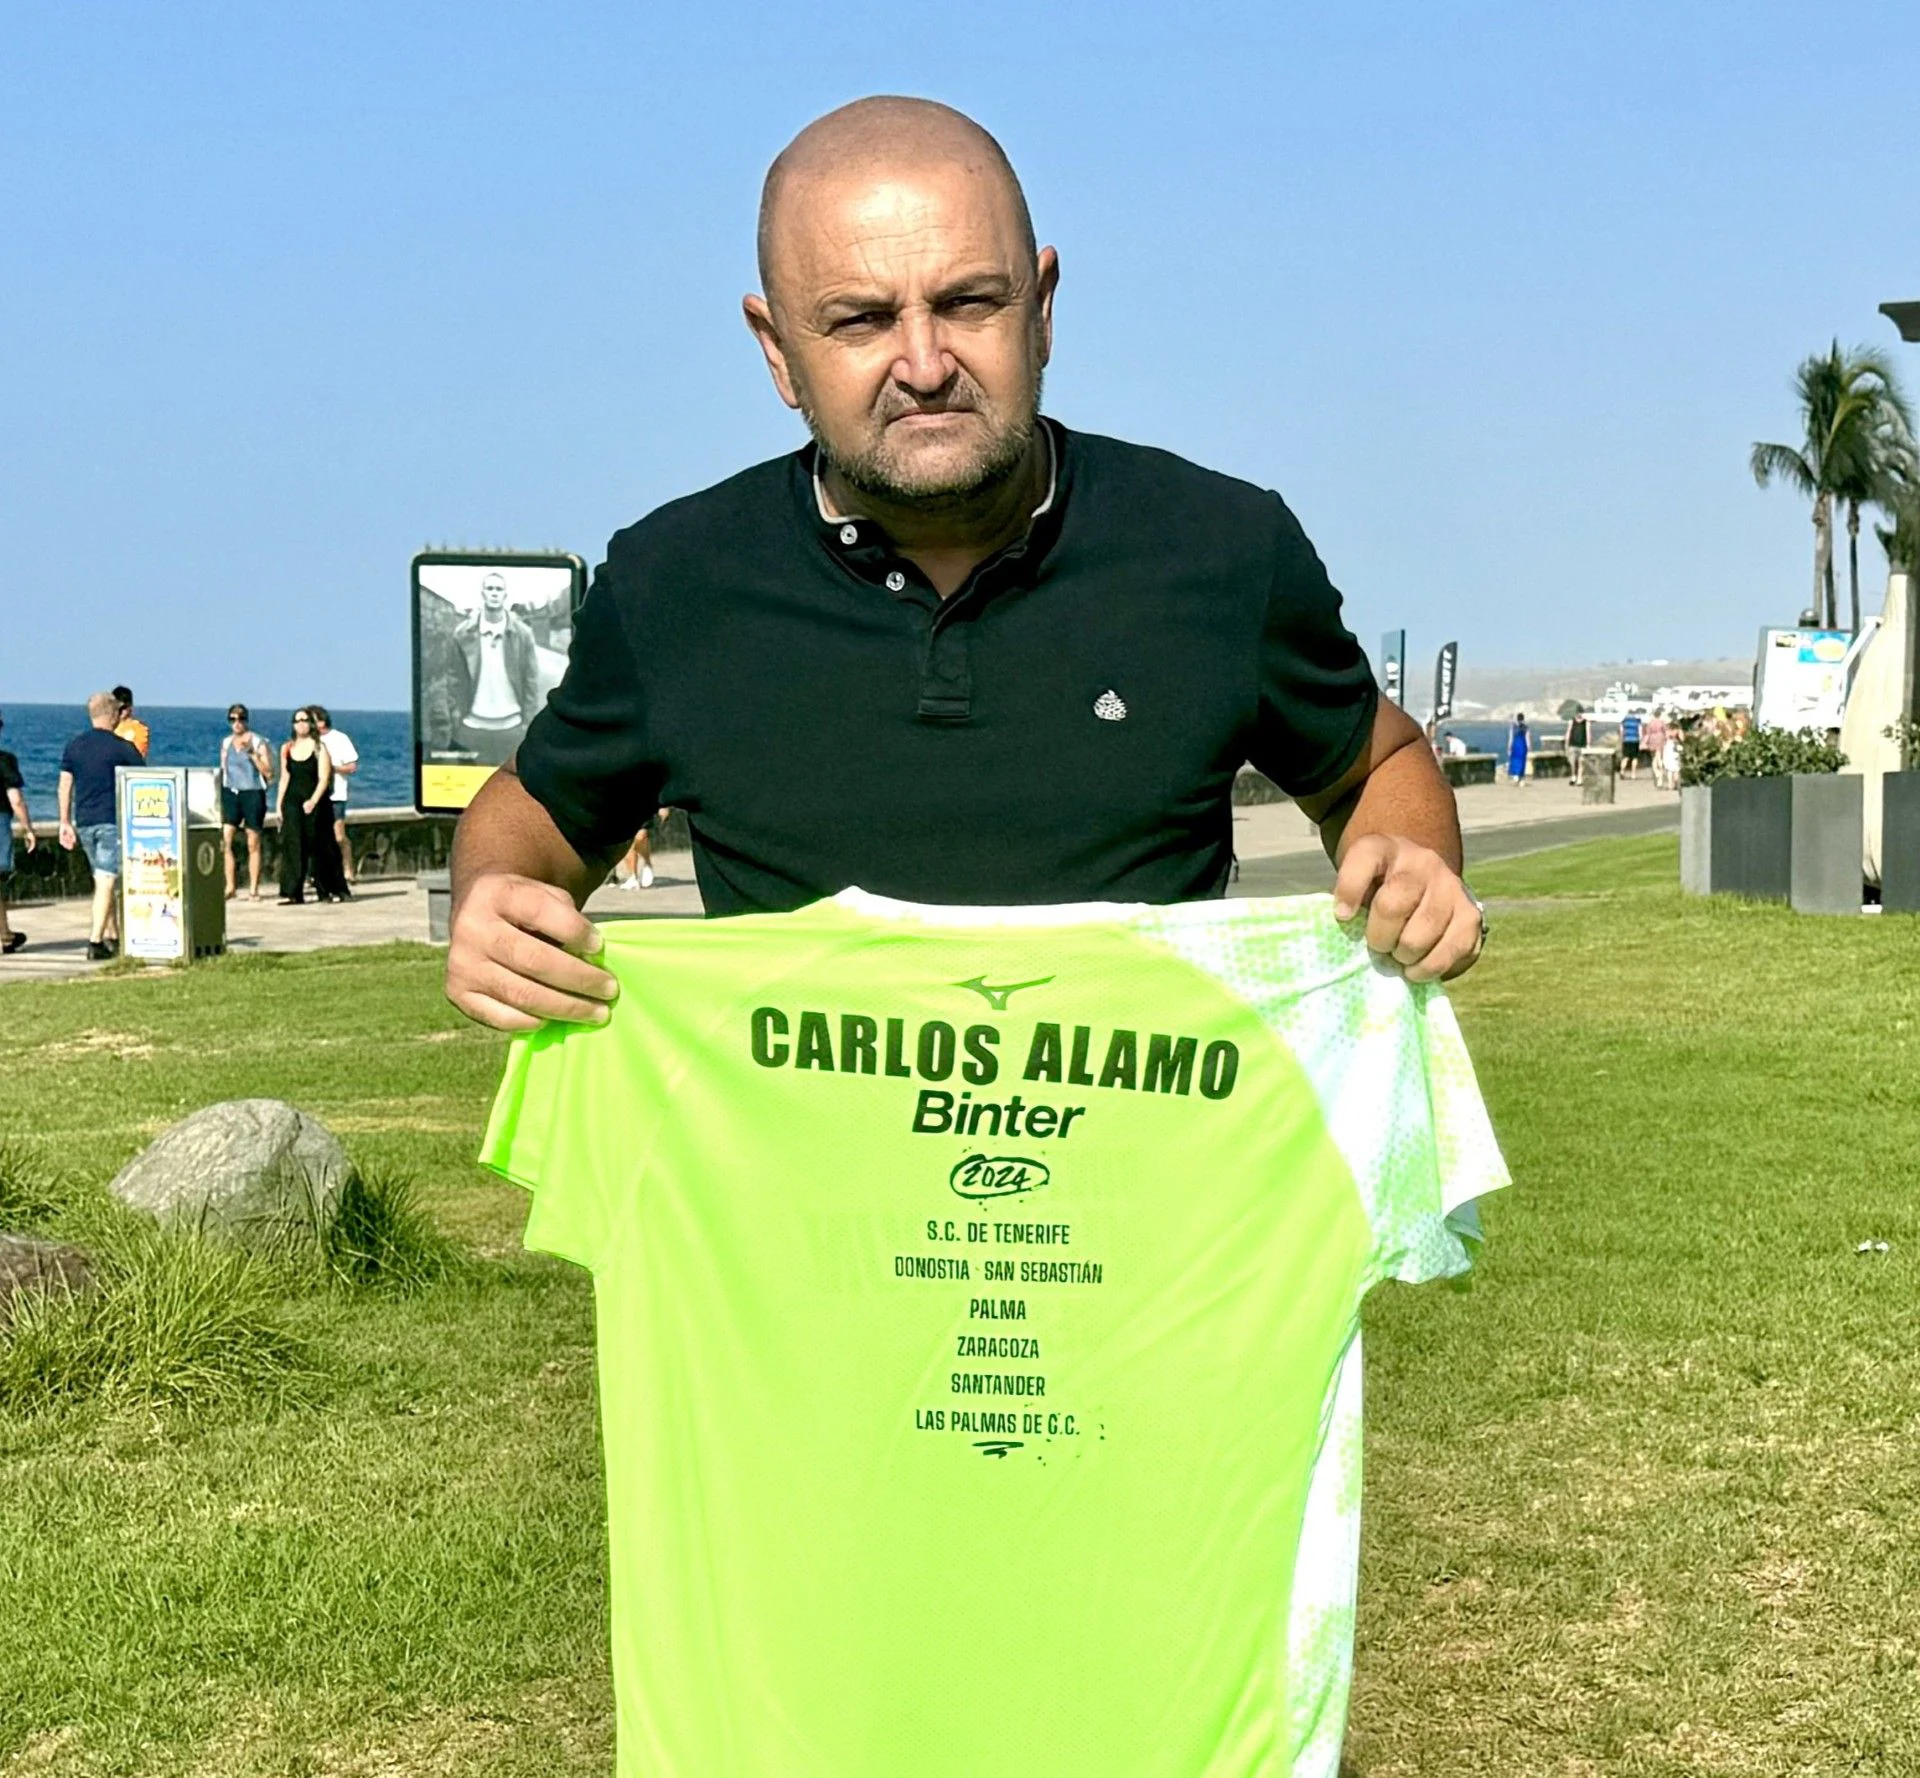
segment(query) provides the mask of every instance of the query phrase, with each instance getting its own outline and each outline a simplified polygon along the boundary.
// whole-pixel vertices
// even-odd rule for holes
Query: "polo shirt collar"
[[[806,480],[796,491],[809,528],[824,549],[857,577],[898,594],[907,589],[891,584],[896,573],[913,579],[909,565],[899,560],[879,523],[862,514],[835,515],[829,508],[820,472],[818,447],[810,445],[795,455],[796,466]],[[1040,422],[1048,449],[1048,482],[1045,496],[1032,512],[1028,530],[997,553],[983,569],[1023,565],[1021,572],[1031,573],[1031,565],[1044,558],[1058,536],[1071,493],[1073,457],[1070,433],[1056,421],[1043,417]]]

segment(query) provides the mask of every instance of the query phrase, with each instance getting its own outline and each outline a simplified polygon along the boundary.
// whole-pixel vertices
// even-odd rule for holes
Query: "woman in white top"
[[[356,881],[354,863],[345,819],[352,775],[357,772],[359,759],[357,749],[346,732],[335,729],[324,706],[308,704],[317,733],[329,756],[333,769],[330,795],[334,816],[334,835],[342,860],[345,881],[350,885]]]

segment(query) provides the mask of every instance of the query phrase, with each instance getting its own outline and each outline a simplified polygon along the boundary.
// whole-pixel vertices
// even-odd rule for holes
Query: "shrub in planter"
[[[1682,743],[1681,787],[1711,784],[1725,778],[1750,778],[1838,772],[1847,761],[1838,748],[1811,729],[1757,728],[1731,741],[1700,728],[1687,734]]]

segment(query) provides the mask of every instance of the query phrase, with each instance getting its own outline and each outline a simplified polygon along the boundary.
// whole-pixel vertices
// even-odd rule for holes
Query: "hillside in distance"
[[[1456,689],[1455,710],[1462,717],[1486,713],[1509,716],[1518,711],[1552,714],[1565,699],[1574,698],[1591,707],[1613,683],[1637,684],[1643,694],[1664,685],[1717,684],[1750,686],[1754,672],[1751,656],[1698,660],[1608,663],[1584,667],[1475,666],[1471,659],[1462,659]],[[1412,677],[1409,689],[1416,714],[1431,707],[1432,689],[1429,667],[1426,678]]]

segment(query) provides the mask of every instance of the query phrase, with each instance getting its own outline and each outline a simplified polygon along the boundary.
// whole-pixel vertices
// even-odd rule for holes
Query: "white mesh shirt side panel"
[[[1441,1206],[1446,1178],[1429,1068],[1430,1048],[1450,1049],[1441,1071],[1450,1123],[1485,1122],[1450,1008],[1440,1020],[1425,1017],[1426,1006],[1445,1003],[1434,988],[1410,987],[1397,972],[1374,961],[1359,932],[1344,929],[1332,918],[1330,897],[1316,896],[1155,908],[1138,915],[1131,924],[1226,985],[1281,1039],[1312,1085],[1330,1136],[1346,1162],[1376,1241],[1376,1259],[1367,1284],[1386,1276],[1414,1281],[1465,1271],[1471,1258],[1460,1237],[1447,1227]],[[1505,1180],[1470,1169],[1456,1181],[1461,1203]],[[1478,1146],[1456,1129],[1444,1144],[1465,1161],[1479,1155]],[[1471,1106],[1459,1102],[1461,1068]]]
[[[1296,1751],[1292,1778],[1337,1778],[1344,1745],[1351,1687],[1360,1536],[1363,1465],[1362,1362],[1360,1332],[1356,1329],[1330,1384],[1320,1451],[1315,1463],[1301,1529],[1287,1624],[1289,1743]]]

